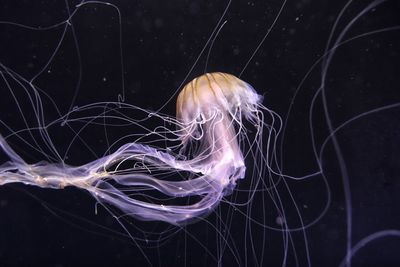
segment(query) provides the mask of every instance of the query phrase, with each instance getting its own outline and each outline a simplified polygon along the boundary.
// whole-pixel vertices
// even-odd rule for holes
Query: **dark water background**
[[[112,1],[118,8],[101,4],[90,4],[80,7],[67,27],[64,39],[60,42],[69,12],[73,12],[78,1],[12,1],[0,0],[0,20],[32,26],[34,30],[0,22],[0,62],[30,81],[47,63],[58,43],[61,47],[42,74],[34,80],[34,84],[50,95],[63,113],[67,112],[73,100],[75,88],[79,88],[73,107],[97,101],[118,101],[118,95],[125,97],[125,102],[153,110],[163,105],[178,88],[206,43],[227,5],[228,1]],[[211,214],[207,219],[210,223],[199,222],[177,232],[165,242],[155,242],[153,249],[145,242],[136,245],[128,238],[101,228],[97,224],[123,233],[114,219],[103,209],[99,208],[99,215],[94,214],[95,200],[80,189],[46,190],[17,185],[8,185],[0,188],[0,266],[148,266],[141,249],[154,266],[217,266],[216,261],[206,253],[206,248],[216,256],[217,236],[212,226],[216,224],[216,214]],[[394,108],[359,119],[337,134],[347,168],[352,198],[353,244],[375,231],[400,228],[400,140],[400,108]],[[322,55],[333,24],[346,1],[288,1],[273,29],[241,77],[264,96],[264,105],[284,117],[298,85],[315,61]],[[400,101],[399,85],[400,35],[398,30],[368,36],[351,42],[338,49],[328,71],[326,89],[331,121],[336,126],[363,112]],[[220,71],[238,75],[278,14],[282,1],[233,1],[224,18],[227,22],[216,39],[209,57],[207,72]],[[332,146],[328,145],[323,155],[323,169],[330,186],[332,198],[328,211],[317,223],[306,231],[313,266],[337,266],[344,258],[346,251],[346,204],[338,161]],[[308,114],[312,97],[320,84],[321,68],[319,64],[305,82],[294,103],[283,148],[283,172],[297,177],[319,170],[313,155],[309,127]],[[282,236],[279,232],[254,228],[253,241],[246,240],[243,234],[246,220],[239,216],[233,216],[231,230],[233,238],[241,265],[256,266],[248,250],[250,243],[255,246],[259,256],[264,253],[263,266],[281,266],[283,257]],[[305,223],[313,221],[321,212],[326,202],[327,193],[321,179],[314,178],[301,182],[289,182]],[[373,242],[357,253],[353,260],[353,266],[400,266],[399,239],[388,237]],[[400,1],[387,1],[362,17],[347,34],[347,38],[375,30],[400,25]],[[1,79],[1,120],[15,130],[26,128],[6,85]],[[328,133],[319,99],[316,104],[314,131],[319,147]],[[90,129],[81,134],[97,154],[103,153],[108,147],[99,133]],[[335,36],[371,1],[354,1],[343,16]],[[93,159],[93,155],[77,144],[69,153],[68,164],[78,164]],[[267,215],[269,225],[277,227],[272,207],[254,200],[254,216]],[[299,266],[307,266],[304,240],[301,232],[293,234]],[[30,163],[45,159],[14,139],[13,147]],[[29,110],[26,98],[15,83],[11,84],[29,121],[35,121]],[[66,134],[61,126],[51,131],[61,151],[68,145],[63,138]],[[204,73],[207,50],[189,76],[188,81]],[[167,229],[166,224],[131,222],[141,227],[149,227],[156,232]],[[239,265],[228,249],[220,262],[225,266]],[[135,129],[110,129],[111,137],[124,136]],[[52,121],[58,116],[46,101],[46,120]],[[288,219],[298,226],[295,212],[288,207]],[[162,111],[167,114],[175,114],[173,100]],[[294,253],[290,251],[287,266],[295,266]],[[262,238],[267,240],[265,251],[259,251]],[[43,31],[38,29],[60,23],[59,27]],[[290,203],[289,195],[282,190],[282,200]],[[131,225],[133,235],[144,236]],[[2,126],[1,133],[5,136],[10,131]],[[228,207],[221,203],[220,212]],[[147,127],[155,127],[150,120]]]

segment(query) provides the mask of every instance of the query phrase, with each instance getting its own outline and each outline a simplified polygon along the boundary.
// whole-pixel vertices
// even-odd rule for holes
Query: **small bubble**
[[[8,201],[3,199],[4,200],[0,200],[0,207],[4,207],[8,205]]]
[[[238,47],[234,47],[233,49],[233,53],[234,55],[238,55],[240,53],[240,49]]]
[[[284,223],[284,219],[280,216],[279,215],[276,219],[276,224],[281,225],[285,224]]]
[[[164,24],[162,19],[161,18],[157,18],[156,20],[155,18],[154,24],[156,28],[161,28],[163,25]]]

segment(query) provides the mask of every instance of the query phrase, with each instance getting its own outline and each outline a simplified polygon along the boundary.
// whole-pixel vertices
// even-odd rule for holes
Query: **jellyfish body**
[[[63,188],[67,186],[74,186],[87,190],[102,204],[109,204],[117,208],[125,214],[143,220],[156,220],[178,225],[203,217],[212,211],[218,204],[224,195],[230,194],[235,187],[238,179],[244,178],[245,174],[244,156],[240,148],[239,137],[243,129],[242,118],[256,121],[261,98],[250,85],[232,75],[223,73],[207,73],[193,80],[182,89],[177,100],[177,129],[173,133],[181,142],[182,151],[190,151],[183,159],[160,149],[134,142],[126,144],[113,153],[81,166],[72,166],[43,162],[35,164],[28,164],[13,151],[4,138],[0,138],[0,145],[11,160],[0,166],[0,185],[13,182],[18,182],[48,188]],[[193,204],[181,205],[165,205],[135,198],[135,192],[146,192],[146,190],[155,190],[169,198],[199,196],[200,200]],[[135,165],[127,169],[122,169],[121,165],[133,160],[138,161],[147,166],[161,170],[190,173],[190,177],[179,180],[170,180],[157,177],[151,173]],[[124,186],[124,191],[115,185]],[[196,142],[196,149],[191,148]]]
[[[241,117],[244,115],[248,117],[253,115],[257,110],[261,97],[255,93],[254,89],[249,85],[236,77],[232,75],[223,73],[207,73],[195,79],[186,85],[180,93],[177,100],[177,118],[182,122],[184,131],[182,141],[184,145],[191,140],[198,138],[201,142],[200,155],[194,155],[199,157],[206,155],[205,159],[201,160],[201,165],[207,167],[202,173],[209,173],[218,180],[219,180],[222,186],[235,185],[235,181],[239,178],[243,178],[245,169],[243,156],[238,143],[238,136],[241,125]],[[231,174],[223,174],[217,172],[231,168]],[[203,161],[207,161],[206,165]]]

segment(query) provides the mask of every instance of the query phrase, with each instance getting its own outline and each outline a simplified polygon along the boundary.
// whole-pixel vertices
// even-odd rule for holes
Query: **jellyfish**
[[[390,1],[375,0],[358,11],[359,5],[350,0],[337,15],[338,10],[321,6],[327,13],[320,12],[317,6],[304,3],[295,7],[300,15],[294,19],[286,9],[286,0],[282,2],[268,28],[253,25],[254,18],[271,14],[269,3],[265,14],[259,3],[247,3],[251,10],[225,20],[231,1],[227,5],[212,33],[185,77],[184,81],[196,71],[205,51],[209,48],[205,61],[204,74],[183,86],[176,100],[176,115],[161,114],[165,105],[156,111],[131,105],[131,98],[125,100],[124,63],[129,57],[123,52],[121,11],[118,6],[100,1],[83,1],[70,11],[67,4],[68,17],[49,26],[25,25],[0,21],[12,30],[46,31],[61,28],[63,32],[46,64],[34,68],[32,77],[11,65],[0,63],[0,75],[20,115],[25,119],[23,127],[13,126],[14,115],[6,106],[1,122],[0,152],[7,160],[0,163],[0,185],[19,183],[47,189],[78,188],[92,196],[96,202],[95,213],[100,205],[113,216],[122,227],[124,232],[109,231],[113,234],[130,238],[137,247],[129,251],[129,262],[136,261],[138,251],[147,259],[144,249],[157,248],[169,257],[171,251],[161,246],[175,234],[177,244],[167,244],[187,264],[187,258],[206,255],[205,264],[252,266],[277,265],[286,266],[319,265],[328,262],[349,266],[360,249],[382,238],[399,237],[398,217],[386,215],[397,210],[394,199],[396,185],[390,171],[398,173],[397,155],[398,109],[400,105],[395,89],[398,75],[390,78],[398,54],[395,40],[390,38],[400,30],[397,17],[385,14],[391,9]],[[86,14],[84,8],[99,5],[114,10],[119,19],[115,33],[120,32],[118,56],[112,58],[122,73],[119,102],[98,102],[93,96],[75,101],[81,82],[82,52],[74,28],[78,26],[75,19]],[[49,88],[40,88],[39,77],[51,72],[53,61],[67,70],[63,56],[59,63],[55,57],[66,42],[64,36],[72,33],[77,59],[77,87],[67,109],[50,94]],[[219,60],[214,55],[225,28],[234,27],[234,39],[228,38],[219,59],[236,75],[219,72],[209,73],[208,62]],[[83,133],[88,127],[91,135],[96,126],[104,128],[106,144],[97,150]],[[235,24],[258,33],[261,28],[265,30],[259,43],[252,42],[254,34],[240,39]],[[68,150],[80,140],[95,157],[82,153],[83,162],[73,162],[79,156]],[[310,25],[322,26],[325,32],[332,25],[326,45],[318,51],[320,30],[312,31]],[[195,48],[202,36],[188,27],[194,38],[186,36],[184,40]],[[114,263],[118,256],[110,252],[96,258],[101,264],[106,256]],[[21,250],[7,244],[12,261]],[[159,253],[156,260],[168,266],[175,266]],[[95,80],[90,80],[91,94],[100,91]],[[149,130],[146,125],[153,118],[162,122]],[[266,90],[257,85],[257,81],[270,90],[263,106],[263,94]],[[186,256],[193,246],[202,246],[198,253]],[[61,141],[61,148],[52,140],[62,139],[64,129],[68,138]],[[116,136],[107,135],[113,126],[119,126]],[[191,18],[205,23],[201,14],[191,14]],[[187,34],[174,24],[176,36]],[[131,129],[133,125],[145,129],[143,134]],[[65,71],[61,74],[66,80],[74,76]],[[245,54],[248,45],[251,53],[240,59],[236,56]],[[246,63],[241,70],[236,64],[241,59]],[[279,72],[277,61],[288,67]],[[164,55],[179,46],[173,43]],[[157,28],[167,24],[157,19]],[[3,63],[14,62],[13,54]],[[384,59],[379,51],[384,51],[390,60]],[[377,203],[388,206],[378,211]],[[269,42],[273,32],[279,38]],[[376,24],[384,16],[389,21]],[[141,63],[141,74],[148,72]],[[168,62],[169,58],[160,57],[161,61]],[[195,3],[189,10],[198,10]],[[256,90],[242,79],[255,85]],[[162,76],[172,77],[167,71]],[[25,109],[34,109],[30,115]],[[213,12],[220,10],[212,5]],[[99,243],[92,247],[99,250]],[[315,53],[306,53],[309,48]],[[27,157],[32,152],[34,159]],[[232,44],[233,53],[228,52]]]
[[[141,220],[163,221],[175,225],[181,225],[205,216],[215,208],[224,196],[231,193],[240,179],[244,179],[246,167],[240,145],[241,136],[244,132],[243,119],[248,121],[256,127],[258,135],[262,133],[263,123],[263,116],[260,110],[262,98],[250,85],[231,74],[216,72],[202,75],[189,82],[178,95],[176,106],[176,119],[171,119],[176,128],[170,132],[180,141],[179,150],[180,157],[154,147],[136,142],[127,143],[112,153],[81,166],[70,166],[65,164],[44,162],[28,164],[10,147],[4,138],[0,138],[0,146],[10,160],[0,166],[0,185],[11,183],[21,183],[45,188],[62,189],[68,186],[74,186],[88,191],[99,203],[112,205],[125,214]],[[175,198],[181,197],[200,196],[200,201],[186,205],[167,205],[135,199],[114,184],[129,188],[131,193],[135,191],[155,190],[164,195]],[[187,173],[187,177],[180,180],[154,177],[149,170],[153,168]]]

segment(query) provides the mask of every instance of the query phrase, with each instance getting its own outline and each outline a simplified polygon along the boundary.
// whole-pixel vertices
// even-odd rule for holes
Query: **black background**
[[[154,110],[162,106],[178,89],[206,43],[227,5],[228,1],[114,1],[111,5],[91,3],[77,8],[78,1],[10,1],[0,0],[0,62],[51,96],[63,115],[72,107],[100,101],[118,101],[123,94],[127,103]],[[17,185],[6,185],[0,189],[0,266],[78,266],[82,265],[117,266],[157,266],[216,266],[217,262],[205,250],[217,257],[216,213],[211,214],[206,220],[180,229],[157,223],[131,222],[141,227],[151,227],[155,233],[168,229],[173,233],[166,242],[140,242],[136,245],[131,239],[116,232],[124,233],[114,219],[103,209],[99,208],[99,215],[94,214],[95,200],[80,189],[46,190]],[[294,92],[307,72],[323,53],[334,22],[347,1],[288,1],[276,24],[255,56],[241,76],[265,97],[263,104],[285,118],[292,99],[294,105],[288,121],[283,149],[283,172],[291,175],[300,176],[318,171],[318,167],[313,156],[308,113],[313,95],[320,85],[321,66],[317,65],[294,98]],[[355,121],[337,134],[347,168],[352,197],[353,245],[364,237],[377,231],[400,228],[399,190],[400,156],[400,124],[399,107],[366,116]],[[326,92],[331,119],[334,127],[368,110],[399,102],[399,31],[394,30],[366,36],[350,42],[337,49],[327,74]],[[239,74],[279,12],[283,1],[233,1],[222,21],[228,20],[215,41],[209,57],[207,72],[218,71]],[[329,183],[332,197],[327,213],[306,231],[311,260],[313,266],[337,266],[346,255],[346,206],[339,166],[333,149],[329,144],[323,155],[323,169]],[[282,233],[266,229],[266,233],[254,226],[254,241],[244,240],[245,220],[236,214],[231,221],[232,242],[237,246],[238,263],[227,249],[220,260],[224,266],[248,265],[255,266],[254,258],[249,252],[250,243],[256,247],[258,259],[264,253],[263,266],[278,266],[283,263]],[[313,178],[300,182],[288,181],[305,223],[310,223],[319,215],[326,204],[327,193],[320,178]],[[400,241],[391,236],[370,243],[353,257],[353,266],[398,266]],[[387,1],[359,19],[346,35],[345,39],[375,30],[400,25],[400,5],[398,1]],[[14,130],[27,128],[3,79],[0,83],[1,97],[1,120]],[[318,148],[328,134],[321,107],[321,100],[316,101],[314,131]],[[345,12],[334,37],[368,5],[371,1],[354,1]],[[82,136],[99,156],[108,148],[97,128],[83,132]],[[68,154],[67,163],[78,165],[94,158],[92,154],[76,143]],[[293,234],[299,266],[307,266],[304,240],[301,232]],[[254,216],[265,215],[272,218],[267,224],[277,228],[270,204],[262,204],[255,199],[253,203]],[[30,125],[34,125],[34,116],[29,111],[26,98],[18,84],[11,83]],[[10,138],[18,152],[30,163],[46,159]],[[65,151],[67,144],[63,127],[54,127],[51,132],[60,151]],[[186,81],[204,73],[207,48]],[[126,135],[136,129],[119,127],[110,131],[110,139]],[[50,122],[59,116],[45,99],[45,120]],[[163,108],[162,113],[175,115],[173,100]],[[259,251],[262,237],[267,241],[265,251]],[[141,232],[130,226],[133,236],[143,237]],[[294,211],[289,209],[294,226],[298,225]],[[291,251],[287,265],[296,266]],[[283,202],[291,203],[289,197],[282,191]],[[1,134],[5,136],[11,132],[2,125]],[[227,205],[222,202],[219,211],[223,213]],[[49,60],[58,44],[60,50]],[[149,120],[147,128],[156,127]],[[77,9],[70,21],[65,20]]]

